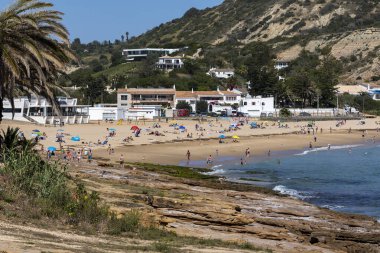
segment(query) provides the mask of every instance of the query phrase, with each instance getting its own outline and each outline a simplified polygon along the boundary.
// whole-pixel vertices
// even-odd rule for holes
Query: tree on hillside
[[[272,49],[266,44],[261,42],[254,42],[245,47],[242,53],[246,58],[245,64],[245,68],[239,68],[245,71],[246,75],[246,79],[250,81],[251,85],[250,94],[255,96],[260,95],[268,96],[269,95],[275,95],[276,91],[275,88],[277,84],[278,80],[278,76],[277,72],[274,68]]]
[[[129,32],[127,32],[125,33],[126,37],[126,41],[129,42]]]
[[[190,113],[192,110],[192,108],[190,104],[185,101],[179,101],[176,106],[176,109],[185,109],[189,111]]]
[[[3,101],[7,97],[11,102],[12,108],[14,109],[13,97],[17,90],[20,86],[25,89],[47,98],[52,105],[54,110],[58,112],[59,108],[58,102],[54,98],[52,89],[57,79],[59,74],[68,63],[76,58],[69,49],[69,38],[68,31],[60,22],[63,13],[49,9],[53,4],[35,0],[18,0],[8,8],[0,13],[0,103],[0,123],[2,119]]]
[[[102,101],[103,99],[102,98],[104,94],[105,86],[107,82],[107,79],[103,76],[102,76],[95,78],[91,77],[88,79],[89,83],[84,88],[83,86],[83,91],[85,99],[87,99],[88,103],[93,106],[95,102],[104,102]]]

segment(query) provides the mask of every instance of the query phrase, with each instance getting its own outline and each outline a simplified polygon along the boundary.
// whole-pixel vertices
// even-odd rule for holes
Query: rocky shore
[[[158,224],[162,227],[182,235],[251,243],[255,246],[279,252],[380,252],[380,224],[373,218],[357,215],[344,214],[325,209],[288,197],[279,195],[269,190],[257,187],[226,182],[215,177],[202,175],[193,169],[171,166],[167,167],[144,164],[135,164],[129,165],[124,168],[112,167],[108,164],[99,164],[102,166],[81,166],[73,167],[70,172],[74,177],[82,179],[89,188],[98,191],[100,195],[115,211],[122,213],[132,209],[139,209],[144,215],[144,219],[147,223],[152,222]]]

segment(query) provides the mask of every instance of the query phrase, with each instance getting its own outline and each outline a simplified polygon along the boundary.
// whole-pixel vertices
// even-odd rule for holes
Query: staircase
[[[40,123],[38,122],[32,118],[26,115],[26,114],[22,114],[24,115],[22,116],[30,122],[38,125]]]

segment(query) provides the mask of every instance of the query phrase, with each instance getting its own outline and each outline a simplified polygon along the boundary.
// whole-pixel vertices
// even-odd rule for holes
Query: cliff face
[[[379,62],[380,36],[380,2],[376,0],[357,0],[351,1],[341,0],[226,0],[221,5],[203,10],[191,9],[181,18],[161,25],[134,39],[132,43],[136,45],[146,46],[153,45],[188,44],[195,43],[202,45],[222,46],[226,43],[242,46],[254,41],[265,41],[273,45],[280,57],[291,59],[295,58],[302,49],[313,51],[323,48],[327,46],[332,49],[332,54],[339,59],[343,60],[346,66],[345,80],[354,81],[358,79],[369,80],[373,77],[380,76]]]

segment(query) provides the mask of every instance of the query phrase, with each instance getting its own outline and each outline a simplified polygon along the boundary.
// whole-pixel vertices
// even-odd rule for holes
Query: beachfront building
[[[274,101],[274,97],[264,97],[258,96],[254,97],[248,96],[241,100],[238,111],[247,114],[251,117],[273,116],[275,112]]]
[[[120,112],[117,106],[117,104],[95,104],[94,106],[89,108],[89,118],[91,121],[96,120],[113,120],[115,121],[119,119]]]
[[[176,90],[174,85],[173,88],[132,88],[118,89],[117,93],[117,107],[122,110],[121,114],[119,110],[119,119],[126,119],[135,117],[142,118],[150,118],[162,116],[164,108],[173,108],[175,105],[175,96]]]
[[[223,79],[227,79],[233,77],[235,74],[234,69],[224,69],[212,68],[207,72],[207,76],[208,75],[218,78]]]
[[[175,69],[179,69],[183,67],[184,65],[183,58],[178,56],[166,56],[168,55],[160,57],[157,63],[156,64],[157,69],[163,70],[166,71],[170,71]]]
[[[159,56],[169,55],[186,49],[186,47],[184,48],[167,49],[161,48],[150,48],[130,49],[124,49],[122,53],[123,56],[129,61],[136,61],[140,60],[145,59],[151,54],[155,54]]]
[[[241,98],[241,94],[232,91],[226,90],[228,91],[221,91],[218,87],[216,91],[176,91],[176,104],[181,101],[185,101],[191,105],[193,111],[196,111],[196,101],[206,101],[208,104],[208,111],[213,113],[213,106],[218,105],[226,105],[230,106],[235,104],[239,104]]]
[[[33,123],[46,124],[58,124],[62,123],[67,124],[84,124],[89,122],[89,106],[85,105],[77,105],[77,98],[57,97],[56,99],[60,106],[61,116],[54,112],[52,107],[48,100],[42,97],[31,96],[31,98],[25,97],[14,98],[15,114],[13,118],[10,100],[6,99],[3,102],[3,119],[11,119]]]

